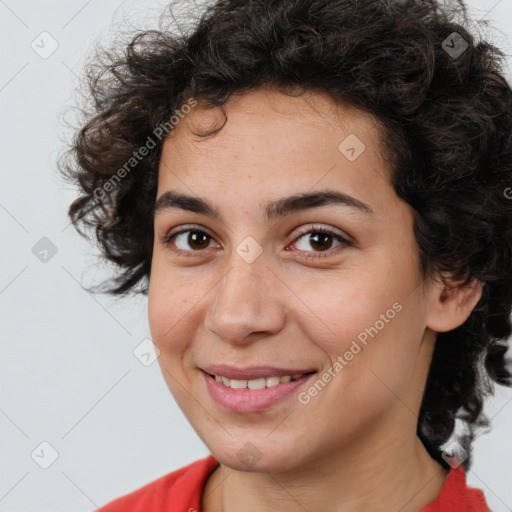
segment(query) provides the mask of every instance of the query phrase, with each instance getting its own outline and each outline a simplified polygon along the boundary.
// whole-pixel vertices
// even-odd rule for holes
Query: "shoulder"
[[[419,512],[491,512],[486,502],[484,494],[482,490],[475,488],[469,487],[466,482],[466,473],[463,465],[456,468],[451,468],[446,480],[436,500],[435,500]]]
[[[170,512],[178,511],[191,512],[200,508],[202,489],[208,477],[219,464],[213,456],[209,454],[206,458],[201,459],[161,477],[141,487],[130,493],[117,498],[101,507],[95,512]]]

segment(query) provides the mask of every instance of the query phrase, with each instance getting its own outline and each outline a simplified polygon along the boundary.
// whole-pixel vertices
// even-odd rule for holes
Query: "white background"
[[[0,163],[2,174],[0,193],[1,250],[0,299],[1,325],[0,382],[0,512],[51,512],[90,511],[169,472],[207,455],[208,451],[179,410],[165,384],[156,361],[146,368],[132,352],[150,334],[147,322],[145,298],[121,300],[85,292],[79,284],[97,283],[103,271],[95,263],[95,250],[70,227],[66,212],[76,193],[58,177],[55,168],[67,132],[61,114],[74,103],[72,95],[82,71],[83,59],[97,35],[107,39],[119,24],[143,28],[151,25],[167,2],[104,0],[45,1],[0,0]],[[498,387],[496,396],[486,404],[486,412],[493,418],[493,432],[479,438],[475,445],[474,464],[467,478],[470,485],[482,489],[493,512],[512,511],[512,441],[512,390]],[[475,17],[486,16],[492,23],[493,30],[486,35],[511,54],[512,0],[470,2]],[[58,44],[57,50],[44,60],[30,46],[46,30]],[[44,236],[51,240],[58,252],[44,264],[31,250]],[[40,443],[47,442],[58,452],[58,459],[46,470],[37,465],[50,461],[51,449]],[[46,38],[45,49],[50,49],[51,40]]]

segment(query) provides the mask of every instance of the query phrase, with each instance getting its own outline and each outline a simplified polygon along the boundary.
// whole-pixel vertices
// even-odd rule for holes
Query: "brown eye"
[[[324,233],[315,233],[314,235],[310,235],[309,242],[312,246],[317,249],[322,251],[327,250],[332,246],[332,235]]]
[[[336,232],[330,230],[322,227],[316,228],[309,226],[309,231],[304,231],[294,240],[293,245],[299,245],[298,250],[302,257],[307,258],[319,258],[326,257],[338,252],[336,248],[340,246],[351,246],[353,243],[346,239]],[[168,246],[175,252],[180,255],[187,256],[196,256],[201,252],[213,246],[209,244],[215,240],[203,230],[189,228],[166,236],[162,239],[162,243]],[[333,246],[337,240],[338,244]]]
[[[309,258],[319,258],[326,257],[337,251],[335,249],[340,246],[352,246],[351,242],[343,237],[338,233],[322,227],[318,228],[313,228],[310,226],[308,231],[303,231],[294,241],[294,245],[298,245],[298,241],[304,239],[304,242],[301,243],[302,247],[299,246],[299,252],[305,253],[304,257]],[[333,239],[338,241],[339,243],[333,250],[329,250],[333,247]],[[308,250],[308,246],[314,249],[313,251]],[[322,253],[325,252],[329,254],[315,254],[318,253]]]
[[[189,235],[186,239],[186,242],[190,247],[199,249],[199,250],[207,248],[208,244],[208,239],[210,238],[206,233],[199,231],[188,231]]]
[[[176,246],[176,251],[180,253],[193,252],[198,252],[207,249],[211,241],[213,241],[212,237],[203,231],[198,229],[188,229],[173,234],[166,237],[163,241],[164,244]]]

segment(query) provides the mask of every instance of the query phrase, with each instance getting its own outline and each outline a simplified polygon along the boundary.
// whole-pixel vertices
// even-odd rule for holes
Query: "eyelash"
[[[351,246],[354,244],[330,229],[320,227],[309,226],[298,233],[291,243],[294,243],[305,235],[312,233],[330,235],[342,243],[342,245]],[[174,238],[181,234],[193,231],[204,234],[211,239],[214,239],[205,230],[191,226],[185,227],[187,228],[172,234],[164,236],[161,242],[167,246],[171,246]],[[334,249],[327,249],[329,250],[317,253],[309,251],[299,251],[301,252],[310,253],[302,258],[311,259],[325,258],[331,256]],[[206,250],[206,249],[195,251],[194,250],[188,251],[176,248],[172,248],[172,251],[180,255],[187,257],[195,257],[196,253],[200,253]]]

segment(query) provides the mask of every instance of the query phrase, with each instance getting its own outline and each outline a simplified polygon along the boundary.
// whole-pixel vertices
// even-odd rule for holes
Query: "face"
[[[294,97],[262,89],[231,98],[225,106],[227,121],[218,134],[200,138],[193,133],[223,124],[222,110],[196,107],[182,119],[164,145],[159,170],[154,244],[149,291],[149,320],[153,341],[160,351],[159,363],[170,390],[194,429],[219,461],[233,468],[257,471],[287,470],[361,443],[390,426],[415,432],[417,418],[410,412],[419,408],[433,340],[427,340],[425,286],[420,274],[411,207],[397,196],[389,181],[390,168],[380,153],[381,133],[377,122],[364,112],[338,104],[316,92]],[[230,373],[235,381],[251,380],[253,388],[260,388],[263,378],[264,389],[229,389],[207,373]],[[196,202],[175,199],[178,194],[201,199],[216,211],[216,216]],[[317,197],[310,200],[282,201],[291,196],[313,194]],[[272,372],[279,377],[292,373],[307,374],[289,382],[287,377],[272,380]],[[210,368],[222,364],[233,368]]]

